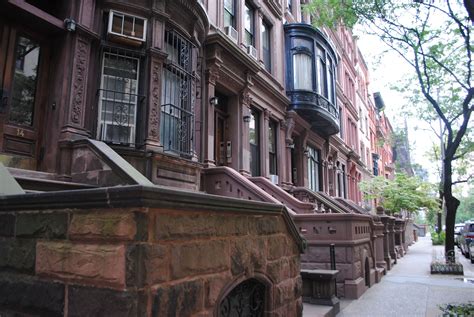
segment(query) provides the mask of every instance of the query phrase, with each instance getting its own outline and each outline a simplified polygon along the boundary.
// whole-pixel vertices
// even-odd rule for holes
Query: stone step
[[[96,188],[97,186],[87,184],[62,181],[49,179],[35,178],[22,176],[18,176],[14,178],[26,192],[40,192],[53,191],[70,190],[85,189]]]

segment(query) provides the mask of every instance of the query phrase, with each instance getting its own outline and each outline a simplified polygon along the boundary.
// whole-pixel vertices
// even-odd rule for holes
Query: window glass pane
[[[320,189],[320,168],[319,155],[319,151],[311,147],[307,147],[308,163],[308,181],[309,189],[313,190],[314,191],[319,191]]]
[[[124,144],[130,144],[134,143],[135,137],[135,133],[138,98],[138,78],[139,60],[137,59],[113,53],[105,52],[103,56],[103,62],[102,85],[100,93],[99,135],[102,141]]]
[[[144,21],[143,19],[135,18],[134,35],[132,35],[138,38],[143,38],[144,30]]]
[[[117,34],[122,34],[122,28],[123,16],[116,13],[113,13],[112,26],[112,32],[119,33]]]
[[[313,85],[312,78],[312,60],[310,56],[306,54],[299,53],[293,55],[293,67],[294,85],[294,89],[308,90],[312,90]]]
[[[21,36],[17,38],[16,50],[15,73],[14,73],[12,89],[12,97],[9,117],[9,121],[18,124],[31,126],[33,123],[33,113],[34,109],[37,80],[37,76],[39,64],[40,48],[39,44],[25,37]]]
[[[124,16],[124,23],[123,30],[123,34],[129,36],[133,36],[132,31],[133,33],[133,24],[134,18],[130,16]]]
[[[260,176],[260,170],[259,166],[260,162],[259,139],[259,114],[256,110],[252,109],[251,112],[249,126],[249,131],[250,153],[250,167],[252,176]]]
[[[270,27],[264,22],[262,22],[262,44],[263,56],[263,60],[265,67],[266,70],[270,72],[271,70],[271,52],[270,31]]]
[[[252,8],[247,4],[245,6],[244,21],[244,25],[246,33],[245,40],[246,40],[245,44],[248,45],[253,45],[254,24],[253,17],[254,19],[253,13],[254,13]]]
[[[270,120],[269,125],[268,135],[269,139],[269,170],[270,174],[275,175],[277,174],[277,158],[276,153],[277,149],[276,148],[277,126],[276,122]]]
[[[224,0],[224,6],[226,10],[233,14],[234,12],[234,0]]]

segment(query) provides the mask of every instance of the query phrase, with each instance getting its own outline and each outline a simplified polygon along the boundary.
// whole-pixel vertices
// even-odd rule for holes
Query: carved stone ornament
[[[83,110],[85,95],[85,82],[87,75],[88,62],[87,57],[89,50],[89,44],[82,39],[78,39],[76,47],[75,56],[74,73],[72,95],[72,105],[71,120],[73,123],[80,124],[81,122]]]
[[[287,116],[286,119],[286,129],[285,138],[287,143],[292,144],[293,141],[292,136],[293,131],[295,127],[294,112],[290,111]]]
[[[206,70],[206,76],[207,82],[213,85],[215,85],[217,80],[219,79],[219,69],[216,67],[211,67]]]
[[[252,101],[252,99],[250,95],[250,92],[248,88],[244,88],[241,92],[241,101],[243,105],[250,106]]]
[[[160,82],[160,74],[161,68],[159,63],[153,62],[152,65],[152,75],[151,73],[152,80],[151,87],[152,85],[151,101],[150,106],[149,129],[150,137],[157,138],[159,134],[158,132],[159,124],[159,117],[160,107],[159,103],[161,90],[159,86]]]

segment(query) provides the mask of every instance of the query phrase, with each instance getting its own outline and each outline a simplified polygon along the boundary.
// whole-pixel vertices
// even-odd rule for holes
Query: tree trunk
[[[459,200],[452,195],[452,159],[445,158],[444,163],[444,174],[443,185],[444,197],[446,209],[446,220],[445,218],[446,232],[445,249],[446,261],[454,262],[455,247],[454,242],[454,230],[456,214],[457,209],[460,203]]]

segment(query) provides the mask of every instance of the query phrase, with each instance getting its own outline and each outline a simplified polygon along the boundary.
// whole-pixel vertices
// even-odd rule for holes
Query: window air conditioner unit
[[[133,41],[146,42],[147,19],[140,17],[112,10],[111,10],[109,14],[107,33],[112,36],[120,38],[125,38]]]
[[[237,30],[236,30],[231,26],[226,26],[224,29],[226,35],[229,36],[232,41],[236,43],[238,42],[238,34]]]
[[[256,48],[250,45],[247,48],[247,53],[251,56],[256,60],[257,60],[257,52]]]
[[[278,175],[270,175],[270,180],[273,184],[277,185],[279,180],[279,179]]]

